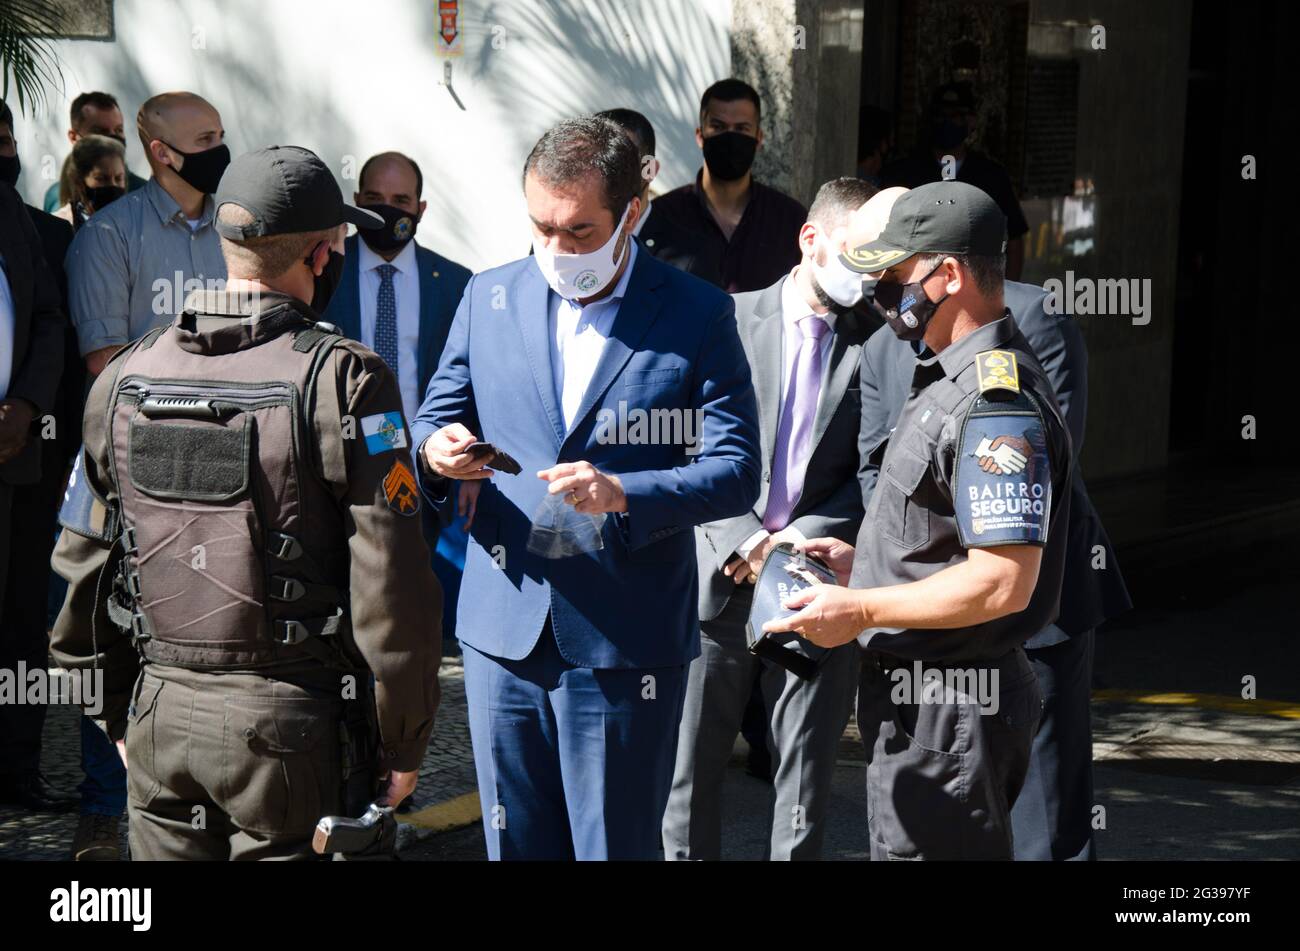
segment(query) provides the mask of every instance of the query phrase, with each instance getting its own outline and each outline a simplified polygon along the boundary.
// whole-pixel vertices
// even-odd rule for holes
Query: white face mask
[[[810,261],[812,270],[817,282],[831,299],[845,307],[852,307],[861,301],[863,294],[863,275],[852,271],[840,261],[838,252],[819,236],[818,241],[826,255],[827,264],[822,265],[817,262],[817,247]]]
[[[605,289],[613,279],[621,262],[614,259],[614,249],[621,234],[630,207],[629,203],[608,241],[596,251],[576,254],[561,254],[552,252],[544,246],[541,238],[533,237],[534,256],[543,276],[553,291],[567,300],[591,297]],[[625,255],[629,249],[625,243]]]

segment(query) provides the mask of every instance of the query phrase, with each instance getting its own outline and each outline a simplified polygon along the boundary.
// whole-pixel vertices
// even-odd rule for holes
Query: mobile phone
[[[490,443],[480,441],[472,444],[465,450],[474,460],[481,461],[484,465],[507,474],[515,475],[521,473],[521,466],[511,456]]]

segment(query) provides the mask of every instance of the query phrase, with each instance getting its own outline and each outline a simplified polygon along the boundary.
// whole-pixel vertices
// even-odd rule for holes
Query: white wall
[[[462,112],[439,83],[443,68],[432,52],[438,25],[434,0],[117,0],[114,42],[60,41],[54,44],[63,65],[66,94],[54,93],[40,117],[15,116],[24,171],[19,188],[33,205],[38,203],[68,149],[65,132],[70,101],[83,90],[106,90],[119,97],[127,120],[128,163],[137,174],[149,175],[142,148],[134,134],[134,115],[142,100],[157,92],[185,88],[207,97],[220,111],[233,154],[268,144],[297,144],[313,149],[332,167],[350,201],[357,171],[367,155],[392,148],[409,153],[421,164],[429,207],[419,231],[420,241],[478,271],[526,253],[530,237],[519,183],[523,159],[540,134],[559,118],[619,106],[636,108],[648,115],[658,134],[662,186],[675,186],[692,178],[701,160],[693,138],[699,95],[708,84],[729,74],[730,0],[461,0],[464,53],[454,64],[454,85],[467,110]]]

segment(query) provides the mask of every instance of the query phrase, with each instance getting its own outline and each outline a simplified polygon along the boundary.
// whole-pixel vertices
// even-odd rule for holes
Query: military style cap
[[[251,213],[253,221],[241,226],[216,221],[215,227],[219,234],[231,240],[326,230],[347,222],[364,229],[379,228],[384,222],[379,215],[347,204],[331,172],[316,154],[304,148],[292,146],[272,146],[243,154],[232,161],[223,175],[214,198],[217,212],[226,203],[236,204]]]
[[[866,274],[882,271],[916,254],[944,254],[997,255],[1006,252],[1006,218],[992,198],[979,188],[963,182],[949,180],[921,185],[900,196],[893,205],[885,227],[877,239],[841,254],[840,260],[853,271]]]

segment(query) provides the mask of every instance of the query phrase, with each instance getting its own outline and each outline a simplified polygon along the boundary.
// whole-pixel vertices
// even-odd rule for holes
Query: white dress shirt
[[[0,399],[5,398],[11,379],[13,366],[15,321],[14,304],[4,259],[0,255]]]
[[[570,430],[609,336],[633,269],[637,252],[635,240],[629,240],[630,252],[627,265],[611,293],[602,299],[584,306],[560,297],[553,291],[549,292],[549,334],[552,370],[556,394],[560,404],[566,431]]]
[[[830,368],[830,356],[833,348],[836,317],[835,313],[816,314],[808,305],[795,280],[797,265],[782,285],[781,294],[782,348],[782,368],[779,406],[783,409],[791,378],[794,371],[798,348],[803,336],[797,325],[800,320],[810,315],[824,320],[832,331],[823,336],[820,342],[823,372],[822,385],[819,401],[824,395]],[[745,557],[770,534],[764,529],[760,529],[743,541],[736,549],[736,553]],[[780,419],[776,421],[779,432]]]
[[[389,263],[372,250],[362,239],[358,238],[359,259],[360,334],[362,343],[373,349],[375,344],[377,301],[381,280],[377,268],[386,263],[397,269],[392,276],[397,318],[399,386],[404,414],[408,424],[415,418],[422,401],[418,377],[418,357],[420,318],[420,293],[417,255],[414,241],[410,241]]]

